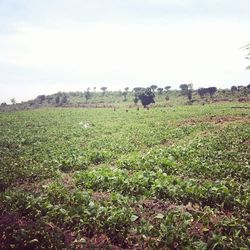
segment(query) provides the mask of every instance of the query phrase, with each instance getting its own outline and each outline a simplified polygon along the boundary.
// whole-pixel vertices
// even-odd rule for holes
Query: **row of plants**
[[[107,167],[103,167],[97,169],[79,172],[75,173],[75,181],[77,186],[96,191],[118,192],[124,195],[134,196],[139,198],[140,196],[155,197],[159,199],[168,200],[179,203],[187,204],[188,202],[197,203],[205,206],[216,207],[220,207],[231,210],[240,209],[250,209],[249,189],[249,185],[245,184],[238,185],[240,184],[232,180],[211,181],[202,179],[186,178],[167,174],[159,171],[157,172],[144,170],[131,172],[126,170],[116,169]]]
[[[124,155],[116,162],[118,167],[122,169],[133,170],[143,170],[162,171],[167,174],[189,177],[197,177],[215,180],[228,179],[228,178],[237,180],[248,181],[250,177],[250,172],[248,148],[248,143],[250,139],[250,130],[248,125],[238,125],[226,128],[224,132],[214,132],[207,137],[202,137],[198,136],[189,143],[185,142],[184,145],[159,146],[153,147],[148,151],[144,153],[136,152]]]
[[[237,218],[233,216],[221,216],[219,220],[214,220],[219,212],[208,207],[201,210],[189,210],[176,206],[170,209],[153,214],[148,214],[143,205],[138,206],[137,201],[115,193],[110,193],[107,199],[98,200],[94,199],[94,193],[77,190],[69,192],[64,186],[57,182],[44,187],[42,195],[21,192],[21,190],[13,190],[1,195],[1,218],[5,218],[5,224],[0,224],[3,249],[74,249],[78,247],[86,247],[89,239],[95,235],[101,235],[105,234],[107,238],[106,247],[113,244],[122,248],[132,247],[137,245],[139,249],[140,247],[151,248],[162,247],[166,249],[176,249],[186,247],[196,249],[234,249],[240,247],[245,250],[249,246],[247,242],[248,232],[247,222],[243,219]]]

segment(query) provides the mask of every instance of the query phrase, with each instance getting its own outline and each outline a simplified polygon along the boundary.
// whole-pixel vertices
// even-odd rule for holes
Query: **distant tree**
[[[90,98],[91,100],[91,95],[90,88],[86,88],[88,89],[84,91],[84,95],[86,102],[87,103]]]
[[[124,96],[124,101],[127,101],[127,97],[129,88],[127,87],[123,89],[125,90],[122,92],[123,98]]]
[[[102,87],[100,88],[102,91],[102,95],[104,96],[106,92],[107,88],[108,87]]]
[[[11,98],[10,100],[13,106],[14,104],[15,106],[16,102],[15,98]]]
[[[192,91],[193,90],[189,89],[187,95],[187,96],[190,102],[192,99]]]
[[[151,88],[154,93],[155,91],[158,87],[157,85],[151,85],[150,88]]]
[[[63,106],[68,103],[68,94],[63,92],[62,94],[62,92],[58,92],[55,97],[55,102],[56,106]]]
[[[250,84],[246,86],[241,85],[237,87],[238,91],[239,92],[241,92],[239,93],[247,96],[248,92],[249,94],[250,88]]]
[[[55,101],[56,105],[60,105],[60,93],[57,93],[55,99]]]
[[[209,94],[211,99],[215,93],[216,93],[217,89],[216,87],[209,87],[207,88],[199,88],[197,91],[197,92],[202,99],[206,94]]]
[[[46,97],[45,95],[38,95],[40,96],[36,96],[38,97],[36,98],[39,104],[42,104],[43,101],[45,101]]]
[[[159,87],[158,89],[157,87],[158,94],[161,95],[163,94],[163,88]]]
[[[215,87],[211,87],[207,88],[207,89],[211,99],[212,97],[213,99],[213,95],[217,92],[217,88]]]
[[[249,89],[246,87],[248,86],[244,87],[243,92],[243,93],[247,98],[248,94],[249,93],[250,93]]]
[[[136,95],[134,99],[135,100],[133,100],[135,104],[137,104],[139,100],[139,99]]]
[[[133,92],[136,93],[142,92],[146,90],[145,88],[141,87],[135,87],[134,89],[133,87]]]
[[[239,85],[238,87],[237,85],[237,89],[239,92],[243,90],[244,86],[243,85]]]
[[[169,88],[170,90],[171,86],[165,86],[164,89],[166,94],[165,99],[167,101],[170,99],[169,94]]]
[[[127,96],[128,92],[124,91],[123,90],[122,95],[124,99],[122,100],[127,101]]]
[[[150,103],[155,103],[154,99],[155,95],[151,88],[147,88],[146,90],[139,92],[135,93],[135,99],[136,99],[140,100],[144,108],[146,108],[146,106],[152,104]]]
[[[183,96],[187,96],[189,87],[188,84],[182,84],[178,87],[181,89],[181,93]]]
[[[206,88],[199,88],[197,91],[197,92],[200,97],[200,98],[204,98],[205,94],[206,96],[207,90]]]
[[[1,107],[4,107],[8,105],[6,104],[8,103],[4,102],[2,104],[1,102]]]
[[[54,99],[52,95],[48,96],[47,95],[46,99],[49,104],[53,103],[53,99]]]
[[[237,87],[236,86],[232,86],[231,88],[231,92],[234,93],[237,91]]]
[[[183,96],[187,96],[190,101],[192,100],[192,95],[193,87],[192,83],[190,84],[182,84],[178,87],[181,89],[181,93]]]
[[[172,86],[168,86],[164,87],[165,91],[168,91],[171,87]]]
[[[246,98],[248,95],[249,93],[250,95],[250,84],[248,84],[245,88],[245,92]]]
[[[62,106],[68,103],[68,95],[65,93],[64,92],[61,96],[60,101],[60,106]]]

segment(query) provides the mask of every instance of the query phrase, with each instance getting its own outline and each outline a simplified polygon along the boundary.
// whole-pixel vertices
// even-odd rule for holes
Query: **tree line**
[[[108,87],[104,86],[99,89],[99,92],[96,87],[88,88],[84,91],[70,92],[69,93],[61,92],[51,95],[39,95],[33,100],[26,102],[29,106],[41,106],[45,104],[49,106],[66,106],[70,105],[70,101],[72,97],[76,97],[79,99],[79,103],[89,104],[91,99],[95,98],[99,98],[100,103],[105,103],[104,99],[112,95],[116,97],[119,96],[123,99],[124,102],[128,101],[128,96],[133,99],[134,104],[142,103],[143,108],[151,104],[155,103],[155,96],[162,96],[167,102],[170,98],[171,86],[159,87],[155,84],[150,85],[152,86],[146,87],[135,87],[130,90],[130,88],[126,86],[123,90],[115,91],[108,91]],[[193,84],[179,84],[179,90],[172,90],[187,98],[190,105],[193,101],[193,95],[196,94],[202,99],[207,98],[213,99],[213,98],[218,90],[217,88],[213,86],[204,88],[205,87],[200,88],[196,90],[193,89]],[[246,86],[241,85],[239,86],[234,85],[226,92],[230,91],[231,95],[233,96],[238,94],[246,96],[250,93],[250,83]],[[16,105],[15,98],[11,98],[11,105]],[[2,103],[1,106],[2,108],[8,105],[6,103]],[[222,90],[222,94],[225,90]]]

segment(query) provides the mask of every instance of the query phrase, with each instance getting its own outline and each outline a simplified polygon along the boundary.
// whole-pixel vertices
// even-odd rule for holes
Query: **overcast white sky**
[[[61,91],[82,91],[89,87],[99,87],[106,86],[110,89],[122,89],[127,86],[131,88],[138,86],[145,86],[153,84],[160,86],[170,85],[175,89],[182,83],[193,83],[195,88],[206,86],[229,87],[234,84],[250,84],[250,71],[244,70],[250,61],[244,60],[244,52],[239,48],[250,42],[250,0],[110,0],[0,0],[0,102],[9,102],[10,98],[15,97],[17,101],[23,101],[34,98],[40,94],[49,94]]]

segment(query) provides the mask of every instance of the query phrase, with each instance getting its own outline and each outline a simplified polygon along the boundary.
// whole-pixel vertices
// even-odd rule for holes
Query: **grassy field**
[[[126,112],[125,108],[109,109],[53,108],[5,113],[0,114],[0,249],[249,249],[250,169],[250,109],[234,109],[230,107],[240,105],[233,103],[185,106],[165,108],[140,109],[132,108]]]

